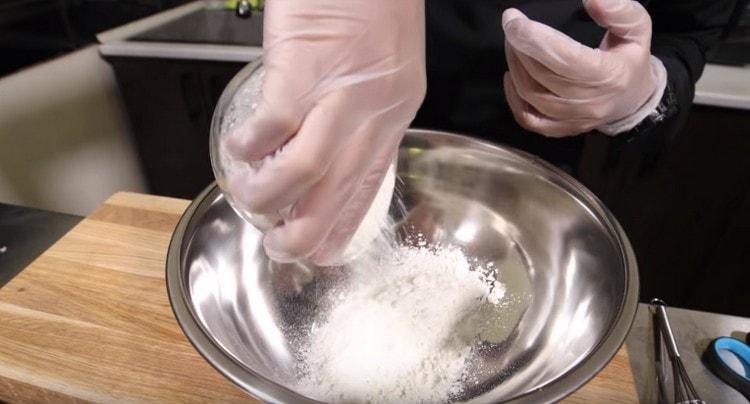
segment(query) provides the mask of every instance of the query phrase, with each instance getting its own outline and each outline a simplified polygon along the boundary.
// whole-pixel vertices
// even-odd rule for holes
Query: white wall
[[[113,193],[122,190],[144,192],[146,188],[131,139],[129,126],[122,106],[113,72],[110,66],[99,57],[96,47],[92,46],[30,68],[0,79],[0,202],[17,204],[82,215],[87,214]]]

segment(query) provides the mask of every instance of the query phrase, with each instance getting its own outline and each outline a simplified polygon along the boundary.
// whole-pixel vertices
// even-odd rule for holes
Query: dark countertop
[[[54,212],[11,205],[0,203],[0,287],[3,286],[80,221],[82,217]]]

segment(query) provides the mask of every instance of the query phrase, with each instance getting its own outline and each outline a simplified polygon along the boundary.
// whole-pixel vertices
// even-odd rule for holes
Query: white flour
[[[403,247],[396,248],[394,257],[388,262],[368,265],[364,259],[353,276],[353,284],[337,296],[338,301],[326,318],[312,328],[309,348],[303,354],[307,368],[302,390],[308,394],[326,402],[419,403],[434,403],[446,401],[451,393],[457,393],[465,362],[471,352],[471,347],[479,332],[478,311],[484,305],[496,303],[504,293],[504,286],[493,279],[486,279],[481,268],[473,268],[460,248]]]
[[[376,195],[357,229],[339,257],[335,257],[330,260],[331,264],[349,262],[367,251],[373,243],[381,234],[383,230],[382,223],[387,221],[388,212],[395,187],[396,171],[396,165],[394,161],[391,165],[385,175]]]

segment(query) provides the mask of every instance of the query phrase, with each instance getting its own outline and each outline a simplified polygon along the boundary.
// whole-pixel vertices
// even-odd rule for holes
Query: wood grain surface
[[[127,193],[117,193],[54,245],[0,291],[0,401],[11,403],[145,402],[257,402],[232,385],[207,363],[188,342],[175,320],[168,301],[164,278],[166,251],[173,230],[189,201]],[[629,403],[638,400],[624,347],[603,372],[565,401],[573,403],[606,402]]]

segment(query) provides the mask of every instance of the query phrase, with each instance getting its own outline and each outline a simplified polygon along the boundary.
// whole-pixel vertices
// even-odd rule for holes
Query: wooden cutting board
[[[117,193],[42,255],[0,291],[0,400],[11,403],[124,402],[256,402],[225,379],[202,358],[186,339],[174,318],[168,300],[164,278],[166,253],[172,232],[189,201],[128,193]],[[623,348],[605,370],[566,401],[574,403],[607,402],[628,403],[638,401],[627,355]]]

